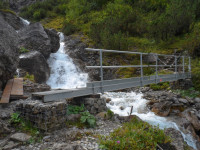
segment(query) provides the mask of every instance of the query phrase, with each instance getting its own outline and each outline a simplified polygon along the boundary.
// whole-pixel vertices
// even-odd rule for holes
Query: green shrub
[[[165,90],[170,88],[169,82],[162,82],[164,83],[152,84],[151,83],[150,88],[154,90]]]
[[[23,47],[20,48],[20,53],[26,53],[30,51]]]
[[[87,111],[83,112],[81,112],[81,120],[80,118],[81,123],[83,123],[87,125],[89,127],[93,127],[91,128],[95,127],[96,123],[96,120],[94,116],[92,115]]]
[[[46,17],[46,13],[45,10],[41,9],[36,11],[35,11],[33,15],[33,18],[37,21],[38,21]]]
[[[35,82],[34,75],[31,75],[27,72],[24,78],[26,80],[27,79],[33,82]]]
[[[74,114],[78,114],[84,111],[85,109],[84,105],[83,104],[80,106],[72,105],[68,105],[67,108],[67,115]]]
[[[77,28],[73,23],[66,21],[64,21],[62,32],[66,35],[70,35],[74,33],[76,30],[77,32]]]
[[[164,134],[164,131],[159,129],[158,127],[154,127],[145,122],[141,121],[136,118],[134,118],[131,122],[125,123],[122,127],[117,129],[112,133],[108,136],[105,137],[105,136],[100,137],[100,144],[101,148],[111,150],[145,150],[156,149],[158,143],[159,144],[166,143],[170,142],[170,138]]]
[[[20,117],[20,114],[16,112],[17,113],[13,113],[11,116],[10,122],[12,126],[13,125],[17,130],[24,132],[25,132],[31,135],[32,137],[31,141],[37,142],[41,141],[42,137],[41,133],[40,132],[37,128],[35,128],[31,122],[27,121]]]
[[[183,97],[188,97],[192,98],[199,97],[200,96],[200,92],[195,90],[194,88],[191,88],[187,90],[182,90],[178,89],[180,90],[175,90],[174,92],[179,94]]]

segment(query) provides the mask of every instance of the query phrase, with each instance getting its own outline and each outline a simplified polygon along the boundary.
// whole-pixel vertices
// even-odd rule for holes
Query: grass
[[[10,124],[15,127],[18,131],[24,132],[32,136],[32,137],[28,143],[33,143],[40,142],[42,140],[43,136],[41,132],[35,127],[33,125],[31,122],[24,120],[21,116],[20,118],[20,114],[16,112],[17,113],[14,113],[11,115]]]
[[[29,80],[33,82],[35,82],[34,75],[31,75],[27,72],[24,78],[25,80]]]
[[[134,118],[131,122],[125,123],[122,127],[117,129],[108,136],[100,136],[99,138],[100,142],[100,146],[102,149],[111,150],[145,150],[156,149],[157,145],[157,144],[168,143],[171,141],[170,137],[169,137],[165,135],[163,130],[161,130],[157,127],[154,127],[145,122],[141,121],[136,118]]]
[[[63,23],[65,18],[62,16],[58,16],[53,18],[47,19],[45,19],[41,21],[45,28],[54,29],[58,31],[61,31],[63,27]]]

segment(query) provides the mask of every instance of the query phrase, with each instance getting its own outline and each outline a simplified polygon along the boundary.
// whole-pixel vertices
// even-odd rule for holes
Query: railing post
[[[100,69],[101,83],[101,93],[104,93],[103,88],[103,71],[102,62],[103,64],[102,59],[102,48],[100,51]]]
[[[185,69],[184,62],[184,55],[183,57],[183,73],[185,73]]]
[[[156,79],[155,83],[157,84],[158,72],[158,55],[156,53],[156,74],[155,81]]]
[[[189,72],[189,76],[191,79],[191,58],[189,56],[189,63],[188,68]]]
[[[141,79],[140,77],[141,81],[141,86],[143,86],[143,66],[142,53],[140,53],[140,61],[141,73]]]
[[[177,80],[177,56],[175,54],[175,77]]]

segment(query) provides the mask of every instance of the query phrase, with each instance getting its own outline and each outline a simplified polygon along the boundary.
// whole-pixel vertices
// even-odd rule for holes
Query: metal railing
[[[151,53],[146,53],[136,52],[126,51],[110,50],[100,49],[86,48],[87,51],[99,52],[100,56],[99,61],[100,59],[100,65],[98,66],[87,66],[87,68],[92,69],[100,69],[101,90],[102,94],[104,92],[103,90],[104,84],[103,69],[114,68],[140,68],[140,81],[142,86],[143,84],[143,76],[144,78],[143,69],[145,67],[155,67],[155,80],[157,84],[158,72],[158,68],[161,67],[174,67],[175,76],[178,81],[177,75],[177,71],[178,67],[182,67],[182,72],[184,75],[185,71],[185,67],[188,67],[189,76],[191,79],[191,59],[190,57],[182,56],[170,55]],[[135,54],[140,55],[140,65],[134,65],[116,66],[103,66],[103,53],[116,53],[131,54]],[[143,55],[153,55],[155,58],[155,65],[143,65]],[[170,65],[168,65],[162,62],[161,59],[159,59],[159,56],[170,57],[174,57],[174,62]],[[178,64],[177,60],[179,59],[177,58],[182,58],[182,64]],[[185,64],[186,57],[188,60],[188,65]],[[163,63],[163,65],[159,65],[158,62],[158,60]]]

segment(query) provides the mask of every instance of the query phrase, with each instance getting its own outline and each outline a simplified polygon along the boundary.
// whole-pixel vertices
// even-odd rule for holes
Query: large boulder
[[[59,37],[56,31],[57,30],[51,29],[45,29],[45,31],[50,39],[51,48],[51,52],[53,53],[57,52],[58,48],[59,50],[60,45],[59,41],[60,41]]]
[[[33,74],[37,83],[42,83],[46,82],[46,81],[49,77],[50,73],[50,69],[45,58],[44,57],[40,52],[36,51],[33,51],[20,55],[19,68],[21,68],[25,70],[31,74]]]
[[[7,81],[12,78],[16,70],[18,63],[19,50],[18,45],[18,36],[16,32],[4,19],[4,17],[0,11],[0,91],[4,87]]]
[[[151,111],[153,111],[156,115],[163,116],[164,117],[169,115],[171,108],[172,104],[173,103],[169,101],[166,101],[162,102],[153,104]]]
[[[0,12],[4,18],[5,21],[16,30],[19,30],[25,26],[23,22],[16,14],[9,12],[0,11]]]
[[[43,27],[40,23],[35,23],[31,24],[25,28],[19,31],[19,35],[20,39],[19,44],[20,42],[20,47],[23,47],[31,51],[38,51],[43,54],[43,55],[46,59],[50,57],[51,52],[55,52],[58,50],[59,46],[56,46],[59,44],[58,40],[57,41],[57,42],[52,40],[57,39],[58,39],[58,35],[53,32],[54,31],[49,31],[47,35],[47,33]],[[52,36],[53,34],[53,37],[49,37],[49,35]],[[54,45],[55,43],[55,47]]]

